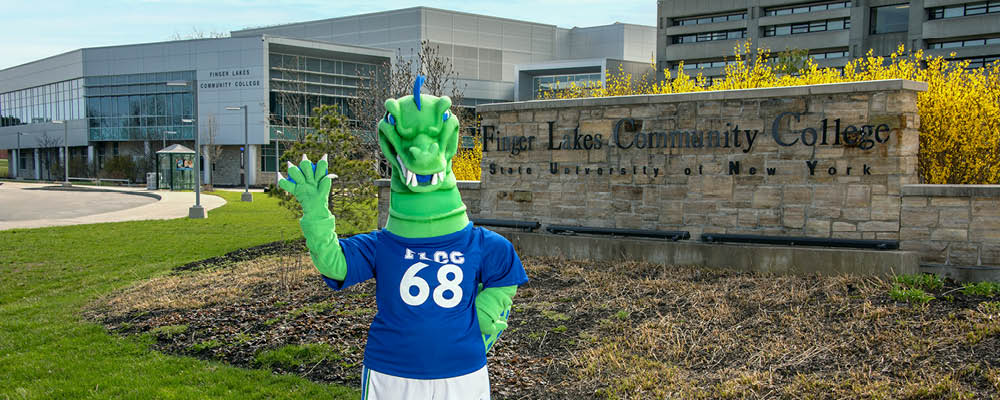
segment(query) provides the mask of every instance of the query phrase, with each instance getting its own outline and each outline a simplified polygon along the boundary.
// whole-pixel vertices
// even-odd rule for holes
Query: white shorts
[[[483,367],[477,371],[456,377],[437,379],[416,379],[399,377],[385,374],[363,367],[362,372],[362,400],[406,400],[410,399],[425,400],[490,400],[490,387],[487,366]]]

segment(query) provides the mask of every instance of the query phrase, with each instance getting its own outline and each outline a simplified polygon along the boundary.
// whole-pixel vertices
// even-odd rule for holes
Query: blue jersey
[[[375,277],[377,312],[370,328],[366,346],[364,364],[370,369],[399,377],[419,379],[434,379],[454,377],[477,371],[486,364],[485,349],[474,302],[480,282],[486,288],[525,284],[528,280],[522,264],[511,243],[496,233],[470,224],[462,230],[451,234],[428,238],[404,238],[383,230],[339,240],[347,262],[347,273],[343,282],[323,277],[329,286],[338,290]]]

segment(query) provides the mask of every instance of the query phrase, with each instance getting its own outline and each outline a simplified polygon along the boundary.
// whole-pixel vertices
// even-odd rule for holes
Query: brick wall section
[[[482,217],[489,218],[533,220],[548,224],[690,231],[695,239],[702,233],[741,233],[865,239],[897,239],[900,233],[901,186],[916,183],[919,119],[916,106],[917,92],[927,89],[924,83],[897,80],[799,87],[591,99],[519,102],[479,106],[483,126],[495,126],[497,137],[534,136],[535,149],[514,155],[509,151],[497,151],[494,142],[483,156]],[[606,144],[599,150],[549,150],[548,123],[553,122],[555,142],[564,135],[600,133],[607,140],[617,120],[629,117],[641,122],[640,132],[683,130],[709,131],[727,129],[726,123],[760,132],[749,153],[731,148],[694,148],[623,149]],[[772,136],[772,122],[782,112],[802,113],[800,122],[785,118],[780,136],[787,144],[800,136],[789,131],[820,126],[822,119],[841,119],[842,126],[887,124],[891,131],[891,140],[868,151],[845,146],[779,146]],[[577,174],[576,168],[627,168],[627,174]],[[729,161],[741,162],[741,175],[728,174]],[[642,174],[642,167],[660,168],[660,175]],[[818,162],[815,175],[810,175],[806,161]],[[549,173],[552,162],[560,165],[560,174]],[[864,164],[869,166],[872,175],[863,175]],[[764,171],[773,167],[777,173],[769,176]],[[625,142],[636,133],[623,134]],[[830,167],[837,169],[837,175],[829,175]],[[756,168],[756,175],[749,175],[750,167]],[[533,174],[522,173],[531,167]]]
[[[915,251],[920,255],[921,262],[952,265],[985,265],[1000,266],[1000,185],[907,185],[903,191],[900,234],[901,249]]]

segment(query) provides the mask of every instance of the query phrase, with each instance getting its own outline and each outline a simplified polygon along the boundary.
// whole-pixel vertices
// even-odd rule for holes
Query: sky
[[[80,48],[162,41],[188,36],[195,32],[214,32],[227,33],[232,30],[345,16],[419,6],[431,7],[556,25],[562,27],[605,25],[617,22],[655,26],[656,2],[652,0],[537,0],[465,1],[439,0],[432,2],[420,2],[396,0],[366,1],[312,0],[288,2],[256,0],[144,0],[140,1],[104,0],[77,1],[57,0],[28,1],[20,0],[0,0],[0,9],[5,10],[0,28],[0,70]]]

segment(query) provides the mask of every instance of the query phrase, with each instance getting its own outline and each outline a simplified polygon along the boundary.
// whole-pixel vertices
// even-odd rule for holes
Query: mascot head
[[[458,118],[450,112],[451,100],[448,96],[438,97],[421,93],[424,76],[418,76],[413,86],[413,94],[397,99],[389,99],[385,101],[386,114],[378,123],[378,137],[381,150],[392,167],[391,187],[394,192],[426,192],[454,188],[456,183],[452,168],[452,159],[457,151],[459,124]]]

